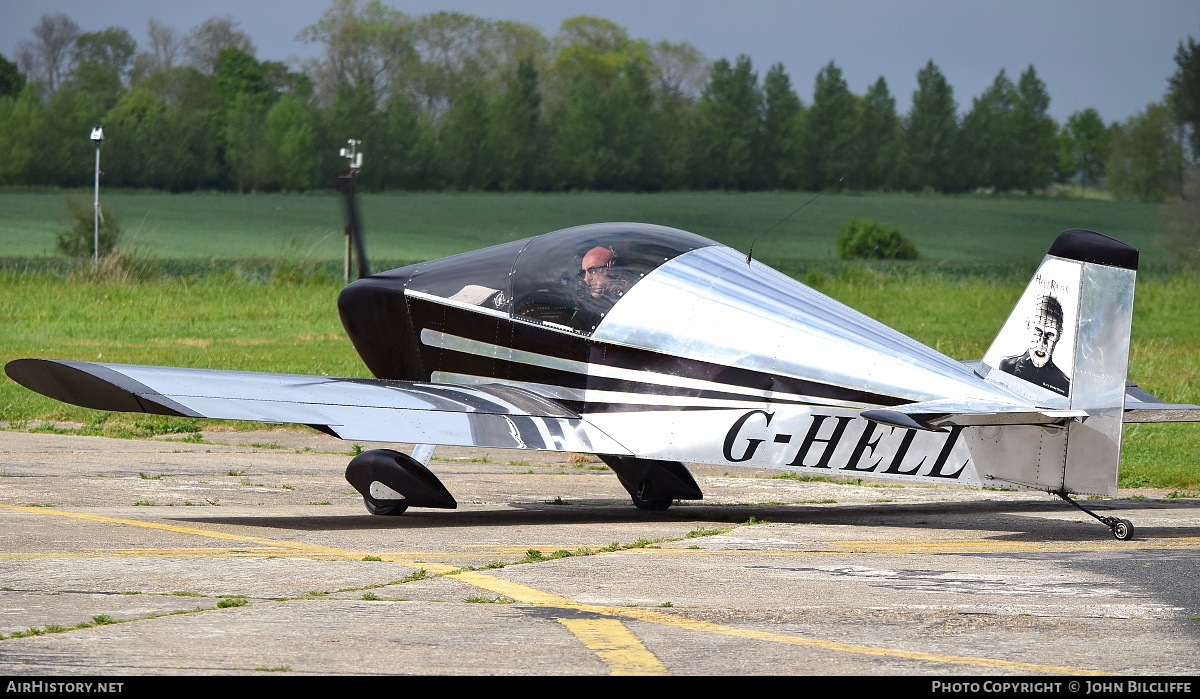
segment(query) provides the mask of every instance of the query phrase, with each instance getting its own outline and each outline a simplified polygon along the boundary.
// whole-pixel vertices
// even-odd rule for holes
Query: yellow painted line
[[[693,549],[672,545],[630,551],[643,554],[696,555],[743,555],[748,553],[777,556],[819,556],[857,554],[897,554],[910,553],[933,554],[937,553],[1056,552],[1076,552],[1118,550],[1124,551],[1139,550],[1192,550],[1200,548],[1200,539],[1188,538],[1148,541],[1101,543],[1074,543],[1068,544],[1053,542],[1027,543],[990,542],[983,540],[970,543],[910,541],[906,542],[831,542],[822,543],[823,548],[781,549],[733,549],[717,550]]]
[[[491,575],[475,571],[466,571],[446,576],[489,591],[504,595],[520,602],[542,606],[560,607],[573,609],[580,608],[580,604],[570,599],[541,591],[518,583],[502,580]]]
[[[936,654],[838,642],[742,628],[689,619],[645,609],[588,605],[476,571],[465,571],[446,576],[529,604],[577,610],[610,616],[618,616],[656,624],[741,638],[817,648],[832,651],[982,667],[1074,675],[1109,675],[1114,673],[1057,666],[1015,662],[988,658]],[[93,521],[149,528],[213,538],[254,542],[277,549],[286,549],[307,554],[320,553],[338,558],[361,557],[365,553],[296,542],[283,542],[259,537],[218,532],[198,528],[64,511],[51,508],[18,506],[0,504],[0,508],[31,513],[73,517]],[[409,567],[423,567],[432,574],[444,574],[459,569],[451,566],[411,561],[391,561]],[[639,550],[648,553],[658,553],[663,549]],[[701,551],[678,550],[687,553],[705,553]]]
[[[0,508],[37,514],[50,514],[106,523],[123,524],[214,538],[256,542],[267,541],[259,537],[234,534],[168,524],[116,518],[100,515],[65,511],[52,508],[5,505],[0,504]]]
[[[582,607],[595,611],[680,628],[748,639],[815,648],[832,651],[923,661],[1056,674],[1077,675],[1112,675],[1112,672],[1092,671],[1069,667],[1017,662],[988,658],[937,654],[880,647],[845,643],[735,627],[684,618],[651,610],[634,608],[594,607],[589,605]]]
[[[666,668],[618,619],[578,619],[558,618],[557,621],[562,624],[590,650],[594,651],[611,670],[610,675],[665,675],[669,674]]]
[[[1025,663],[978,657],[935,654],[822,640],[772,632],[759,631],[695,620],[645,609],[592,605],[580,603],[517,583],[502,580],[488,574],[472,571],[448,576],[528,604],[565,608],[612,616],[620,616],[646,622],[748,639],[819,648],[824,650],[982,667],[1012,669],[1035,672],[1082,675],[1109,675],[1114,673],[1031,663]]]
[[[69,517],[104,523],[119,524],[212,538],[251,542],[264,547],[262,551],[247,551],[245,555],[277,555],[290,553],[304,556],[336,559],[361,558],[366,555],[375,555],[368,552],[356,551],[291,541],[280,541],[257,536],[241,535],[185,526],[66,511],[52,508],[4,505],[0,503],[0,508],[9,510]],[[459,569],[455,566],[431,564],[394,560],[398,564],[414,567],[424,567],[429,573],[442,573]]]
[[[0,560],[40,559],[119,558],[154,557],[168,556],[175,557],[207,557],[214,558],[237,557],[257,557],[285,555],[290,552],[274,549],[266,549],[254,552],[244,551],[193,549],[180,549],[174,550],[164,549],[162,550],[110,552],[88,551],[56,553],[10,553],[0,552]],[[305,558],[317,558],[312,555]]]
[[[593,650],[610,669],[612,675],[663,675],[668,674],[664,665],[617,619],[569,619],[556,619],[575,635],[588,649]],[[544,592],[519,583],[504,580],[473,570],[446,576],[492,592],[504,595],[520,602],[541,606],[570,609],[583,609],[587,607],[567,598]]]
[[[490,544],[458,544],[457,547],[465,549],[485,549],[491,551],[497,551],[515,553],[523,553],[530,549],[535,549],[545,551],[567,550],[569,551],[582,550],[592,547],[582,546],[577,544],[563,545],[541,544],[530,544],[522,546],[497,546]]]
[[[922,540],[860,541],[844,541],[828,542],[827,545],[841,549],[890,551],[895,549],[916,550],[921,552],[960,551],[982,552],[1005,551],[1021,552],[1036,551],[1090,551],[1144,549],[1149,550],[1195,548],[1200,546],[1200,537],[1179,537],[1170,539],[1138,540],[1130,542],[1119,542],[1111,539],[1091,542],[1010,542],[975,539],[926,541]]]

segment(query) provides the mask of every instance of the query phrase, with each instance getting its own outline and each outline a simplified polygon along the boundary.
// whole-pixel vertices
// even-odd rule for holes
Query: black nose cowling
[[[406,267],[360,279],[344,287],[338,297],[339,314],[346,332],[359,355],[376,378],[403,380],[428,380],[428,375],[423,370],[415,331],[404,293],[405,286],[414,269]]]

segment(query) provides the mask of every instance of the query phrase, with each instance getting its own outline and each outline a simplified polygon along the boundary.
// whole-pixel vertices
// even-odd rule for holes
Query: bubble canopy
[[[719,244],[700,236],[674,228],[640,223],[604,223],[579,226],[417,265],[406,285],[407,289],[506,314],[517,319],[590,335],[613,306],[640,280],[666,262],[688,251]]]

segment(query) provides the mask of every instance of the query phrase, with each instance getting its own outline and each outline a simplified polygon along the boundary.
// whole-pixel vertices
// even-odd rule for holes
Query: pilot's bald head
[[[599,297],[617,290],[624,285],[613,270],[618,261],[614,251],[610,248],[603,246],[597,246],[584,253],[581,264],[584,283],[593,297]]]

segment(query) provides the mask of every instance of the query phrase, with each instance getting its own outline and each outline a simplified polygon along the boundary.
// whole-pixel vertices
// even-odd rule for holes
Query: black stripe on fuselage
[[[422,329],[429,329],[479,342],[568,360],[706,381],[751,389],[829,399],[867,405],[892,406],[912,402],[896,397],[681,357],[645,349],[610,344],[528,323],[472,311],[409,296],[413,325],[418,335]],[[435,371],[492,377],[514,381],[542,383],[573,388],[601,388],[600,381],[618,381],[562,370],[420,344],[421,366],[431,375]],[[624,382],[631,392],[677,395],[693,395],[693,389],[680,389],[652,383]],[[739,400],[768,402],[765,398],[736,394],[728,397]],[[584,410],[592,412],[590,403]]]
[[[775,397],[770,399],[739,393],[685,387],[649,381],[633,381],[579,373],[506,360],[495,359],[493,366],[499,371],[492,376],[503,374],[508,380],[549,385],[579,390],[593,390],[661,396],[680,396],[694,398],[751,402],[766,402],[795,405],[816,405],[821,403]],[[474,354],[443,349],[443,359],[450,363],[457,363],[462,366],[471,366]],[[466,356],[451,358],[445,354],[457,354]]]

